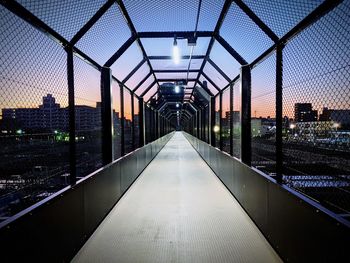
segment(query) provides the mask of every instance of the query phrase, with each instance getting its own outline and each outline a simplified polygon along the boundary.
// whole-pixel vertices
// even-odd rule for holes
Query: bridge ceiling
[[[168,100],[171,96],[164,97],[160,91],[160,85],[170,82],[181,87],[181,96],[173,92],[174,100],[203,104],[203,97],[197,97],[199,92],[193,92],[195,87],[201,88],[209,95],[214,96],[226,89],[238,78],[241,65],[254,62],[256,58],[270,48],[302,20],[320,5],[323,1],[317,0],[313,1],[301,0],[288,1],[270,0],[255,1],[251,0],[185,0],[171,1],[159,0],[137,1],[132,0],[62,1],[40,1],[18,0],[17,2],[50,27],[64,39],[91,60],[95,66],[109,66],[112,70],[112,74],[119,84],[127,87],[146,102]],[[172,57],[175,38],[181,56],[176,64]],[[190,39],[196,39],[196,45],[187,44]]]

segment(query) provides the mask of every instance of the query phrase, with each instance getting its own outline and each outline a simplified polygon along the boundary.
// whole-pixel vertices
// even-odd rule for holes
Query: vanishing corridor
[[[101,224],[75,257],[72,262],[269,262],[281,262],[280,258],[234,198],[192,147],[181,132],[176,132],[173,137],[144,171]]]

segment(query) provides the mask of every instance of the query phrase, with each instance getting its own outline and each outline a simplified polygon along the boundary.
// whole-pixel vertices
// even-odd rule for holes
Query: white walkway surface
[[[173,137],[144,171],[124,196],[116,205],[75,257],[72,262],[219,262],[280,262],[281,260],[245,212],[181,133],[177,132]]]

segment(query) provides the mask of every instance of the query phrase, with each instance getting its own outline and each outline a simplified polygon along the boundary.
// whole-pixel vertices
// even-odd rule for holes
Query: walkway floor
[[[75,257],[72,262],[210,262],[280,262],[281,260],[242,208],[192,147],[181,132],[176,132],[174,136],[149,165],[123,197],[116,205]]]

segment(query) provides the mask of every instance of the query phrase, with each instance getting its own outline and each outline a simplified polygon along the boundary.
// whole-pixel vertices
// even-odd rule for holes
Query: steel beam
[[[208,59],[212,48],[215,42],[215,40],[214,35],[218,34],[222,24],[229,9],[231,5],[232,1],[233,0],[225,0],[225,2],[223,6],[217,22],[212,36],[208,46],[208,48],[206,52],[205,57],[200,68],[200,72],[203,72],[203,70],[207,60]],[[199,79],[200,75],[198,75],[195,83],[195,87]]]
[[[136,149],[135,144],[136,144],[135,141],[135,127],[134,108],[135,107],[134,102],[134,95],[133,93],[129,93],[131,94],[131,115],[132,121],[131,130],[132,146],[132,150],[135,150]]]
[[[142,97],[138,99],[139,105],[139,147],[143,147],[145,144],[145,133],[144,116],[144,102]]]
[[[210,96],[214,96],[212,92],[210,91],[208,87],[204,85],[201,81],[198,80],[198,84],[203,88],[205,92],[208,92],[206,93]],[[193,96],[193,91],[192,94]]]
[[[211,97],[210,106],[210,113],[209,124],[209,128],[210,144],[214,147],[216,146],[216,142],[214,129],[215,123],[215,97]]]
[[[241,107],[241,161],[249,166],[251,165],[251,70],[249,65],[245,65],[241,67]]]
[[[233,88],[233,84],[230,84],[230,116],[230,155],[233,156],[233,112],[234,108],[233,105],[234,97]]]
[[[278,43],[276,43],[269,48],[265,51],[251,63],[251,69],[255,66],[276,49],[278,45],[284,45],[290,40],[306,28],[310,26],[320,19],[322,17],[335,8],[341,3],[344,1],[342,0],[325,0],[316,8],[293,28],[287,33],[282,37],[279,39]]]
[[[126,83],[138,70],[143,65],[146,60],[144,57],[136,66],[122,81],[122,83]]]
[[[106,67],[110,67],[115,63],[117,59],[119,59],[130,46],[134,43],[136,39],[135,35],[133,35],[110,57],[104,65]]]
[[[152,74],[150,71],[139,83],[133,90],[134,94],[144,83]]]
[[[166,78],[162,79],[158,79],[159,82],[174,82],[179,81],[183,81],[186,79],[178,78]],[[197,79],[189,79],[187,81],[194,81]]]
[[[283,142],[282,138],[283,112],[283,51],[284,45],[278,45],[276,52],[276,181],[282,184],[283,164]]]
[[[122,0],[116,0],[125,19],[132,33],[132,35],[136,36],[136,40],[140,48],[144,58],[146,58],[147,63],[150,69],[150,71],[154,77],[159,88],[159,83],[153,71],[153,67],[152,66],[142,43],[139,37],[138,38],[138,33],[128,13]]]
[[[74,36],[71,40],[70,42],[73,47],[89,30],[108,10],[115,2],[115,0],[108,0],[94,15],[94,16],[90,18],[90,19]]]
[[[222,114],[223,94],[220,90],[219,95],[219,139],[220,137],[219,142],[219,149],[222,150],[223,150],[223,142],[222,125],[223,127],[222,118]]]
[[[233,0],[246,15],[263,31],[273,42],[277,43],[277,42],[279,39],[277,35],[258,17],[242,0]]]
[[[113,121],[112,90],[111,85],[112,81],[111,72],[111,68],[103,67],[101,71],[101,98],[102,132],[102,157],[103,165],[107,165],[113,161],[114,152],[113,133],[114,133],[113,128]]]
[[[76,143],[75,139],[76,135],[75,122],[75,98],[74,75],[74,67],[73,52],[71,48],[67,48],[67,73],[68,95],[68,99],[69,121],[69,160],[70,170],[69,181],[71,185],[75,185],[76,181]]]
[[[148,56],[148,59],[151,60],[171,60],[174,58],[171,56]],[[181,58],[182,60],[186,60],[191,58],[192,59],[203,59],[206,57],[203,55],[193,55],[192,57],[188,55],[185,55],[181,56]]]
[[[215,38],[222,47],[233,57],[236,61],[242,65],[245,65],[249,63],[236,51],[236,50],[232,48],[230,44],[218,34],[217,35],[216,33]]]
[[[123,85],[120,84],[119,86],[120,90],[120,116],[121,114],[120,118],[121,134],[121,156],[125,155],[125,132],[124,127],[125,127],[124,104],[124,89]]]
[[[212,37],[213,35],[213,31],[164,31],[160,32],[156,31],[157,32],[138,32],[137,36],[140,38],[172,38],[176,37],[180,39],[192,37],[195,35],[197,37]]]
[[[145,89],[147,90],[144,90],[142,94],[139,96],[142,97],[156,84],[156,80],[155,80]]]
[[[196,73],[200,71],[197,69],[189,69],[191,70],[184,69],[168,70],[162,70],[158,69],[153,71],[155,72],[153,73],[185,73],[189,72],[192,73]]]
[[[206,73],[202,72],[201,74],[209,81],[218,92],[222,91],[221,90],[215,83],[215,82],[211,80],[211,79]]]
[[[231,79],[222,71],[220,67],[217,66],[215,62],[213,62],[209,57],[207,61],[220,73],[220,74],[226,81],[230,83],[231,81]]]

